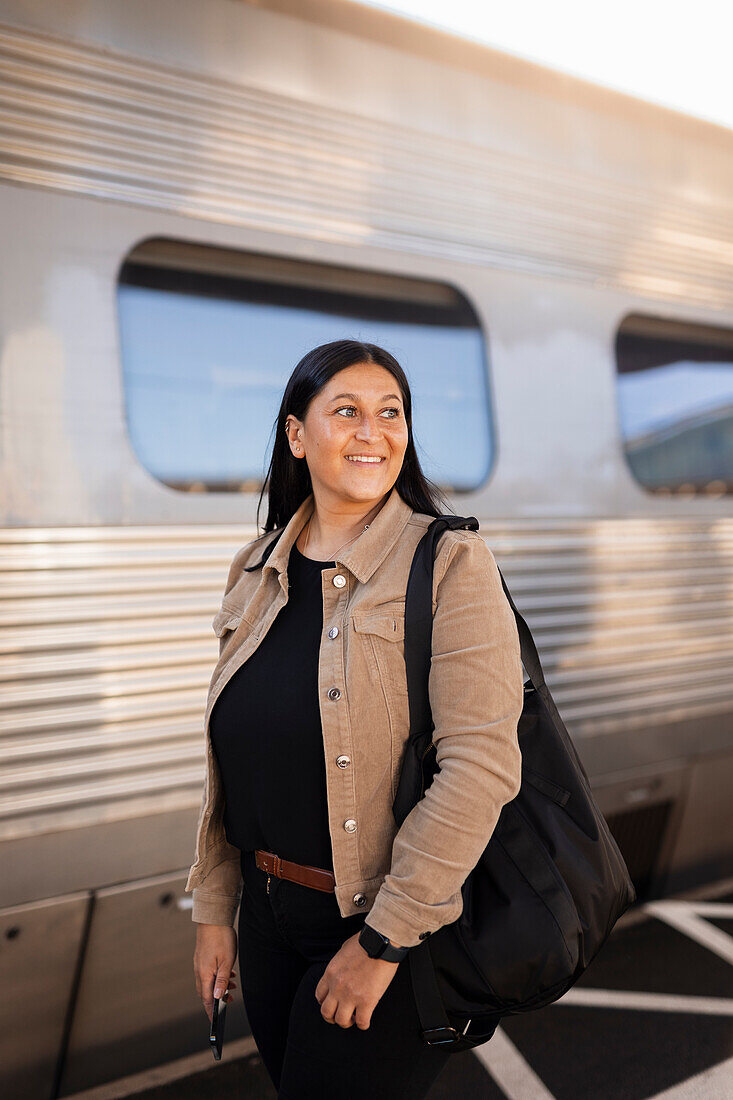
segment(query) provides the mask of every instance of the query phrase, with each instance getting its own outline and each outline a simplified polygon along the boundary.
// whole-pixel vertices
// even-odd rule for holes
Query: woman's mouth
[[[362,467],[379,467],[386,459],[382,456],[350,456],[344,456],[352,465],[356,465]]]

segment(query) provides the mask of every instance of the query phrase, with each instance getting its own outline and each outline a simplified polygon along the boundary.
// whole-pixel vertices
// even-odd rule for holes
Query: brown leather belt
[[[269,874],[326,892],[335,892],[335,876],[331,871],[286,860],[272,853],[261,850],[255,850],[256,866]]]

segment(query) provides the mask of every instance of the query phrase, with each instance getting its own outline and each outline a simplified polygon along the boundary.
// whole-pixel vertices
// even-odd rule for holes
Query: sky
[[[483,43],[505,52],[733,129],[733,65],[730,58],[733,6],[729,0],[698,0],[690,4],[675,4],[665,0],[617,0],[612,4],[600,5],[581,0],[516,0],[494,4],[484,0],[397,0],[387,3],[359,0],[367,5],[393,12]]]

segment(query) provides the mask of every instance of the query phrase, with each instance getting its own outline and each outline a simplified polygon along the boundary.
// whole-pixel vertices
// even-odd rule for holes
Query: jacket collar
[[[386,501],[366,531],[334,557],[333,561],[347,567],[361,583],[365,583],[388,556],[414,511],[398,493],[394,485]],[[283,529],[274,549],[263,565],[263,579],[268,569],[280,576],[286,573],[291,549],[314,509],[314,496],[312,491],[304,500]]]

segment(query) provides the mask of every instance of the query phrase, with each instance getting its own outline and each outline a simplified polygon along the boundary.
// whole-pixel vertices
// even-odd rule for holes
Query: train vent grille
[[[639,902],[648,897],[654,879],[659,872],[658,859],[674,803],[668,800],[655,804],[617,812],[607,817],[608,826],[626,862]]]

